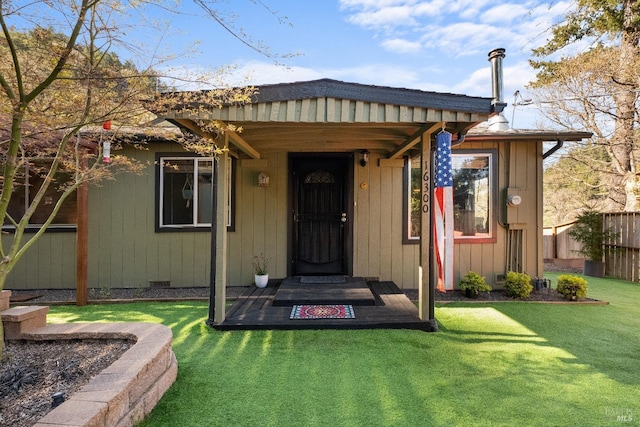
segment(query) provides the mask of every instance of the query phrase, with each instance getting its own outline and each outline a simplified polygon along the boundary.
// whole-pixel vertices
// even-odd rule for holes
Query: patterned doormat
[[[290,319],[355,319],[355,314],[352,305],[294,305],[291,312]]]

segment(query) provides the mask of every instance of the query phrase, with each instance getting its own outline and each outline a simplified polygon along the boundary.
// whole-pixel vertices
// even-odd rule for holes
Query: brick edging
[[[149,323],[67,323],[49,325],[23,333],[23,339],[40,341],[45,340],[84,339],[128,339],[136,342],[121,357],[100,373],[67,400],[38,421],[36,427],[68,426],[101,427],[105,426],[129,427],[141,422],[151,411],[176,379],[178,366],[177,361],[171,347],[172,331],[164,325]]]

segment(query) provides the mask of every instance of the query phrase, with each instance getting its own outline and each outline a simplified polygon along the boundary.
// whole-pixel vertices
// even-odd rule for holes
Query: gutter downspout
[[[555,153],[555,152],[561,148],[562,148],[564,141],[560,139],[556,139],[556,145],[551,148],[546,152],[542,155],[543,160]]]
[[[451,143],[451,147],[454,147],[462,144],[465,140],[465,134],[460,133],[458,139],[452,141]]]

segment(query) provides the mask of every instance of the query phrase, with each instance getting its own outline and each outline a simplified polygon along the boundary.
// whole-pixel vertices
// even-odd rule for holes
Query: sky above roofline
[[[493,49],[504,48],[504,101],[509,104],[504,114],[514,127],[537,127],[540,118],[534,105],[523,105],[530,95],[526,85],[536,76],[529,64],[532,49],[543,44],[549,35],[549,28],[576,5],[574,0],[544,2],[539,0],[184,0],[178,2],[179,14],[171,13],[156,4],[175,6],[175,0],[159,0],[155,2],[124,3],[129,16],[105,23],[119,27],[123,34],[119,47],[114,47],[121,57],[132,60],[141,68],[150,66],[165,73],[185,77],[170,83],[179,90],[204,89],[186,81],[203,70],[222,70],[220,83],[234,86],[250,84],[259,85],[315,80],[325,78],[348,82],[491,98],[491,68],[487,55]],[[220,25],[205,16],[201,4],[209,4],[224,23],[252,39],[252,46],[245,44]],[[27,22],[48,25],[47,14],[55,18],[55,7],[42,3],[42,15]],[[152,58],[174,56],[174,59],[160,64]],[[150,31],[151,23],[161,28]]]
[[[433,0],[429,1],[411,0],[236,0],[218,3],[223,16],[237,15],[235,23],[255,40],[263,41],[274,54],[298,54],[277,60],[281,65],[241,44],[222,29],[196,16],[199,12],[193,8],[191,18],[175,17],[171,23],[181,29],[183,40],[194,44],[198,39],[200,54],[176,66],[194,69],[231,64],[236,67],[230,83],[273,84],[329,78],[348,82],[486,97],[491,97],[491,72],[487,54],[495,48],[505,48],[504,71],[504,99],[509,105],[503,114],[516,127],[535,128],[540,120],[535,105],[518,105],[514,112],[513,103],[523,104],[529,98],[527,84],[536,76],[529,64],[532,49],[544,43],[551,25],[572,7],[573,1],[542,2],[535,0]]]

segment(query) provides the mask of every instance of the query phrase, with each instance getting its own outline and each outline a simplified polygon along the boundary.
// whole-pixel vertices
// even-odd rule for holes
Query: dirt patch
[[[0,425],[19,427],[33,425],[52,409],[53,395],[59,392],[64,393],[65,399],[69,397],[117,359],[131,346],[130,342],[123,340],[62,340],[60,341],[11,341],[6,343],[0,366]]]

